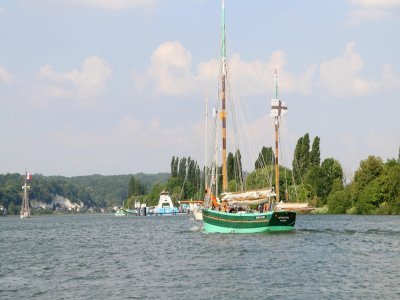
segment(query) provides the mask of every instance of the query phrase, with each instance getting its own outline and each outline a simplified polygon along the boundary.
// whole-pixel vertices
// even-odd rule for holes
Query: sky
[[[0,174],[29,172],[50,175],[74,176],[96,174],[108,175],[169,172],[172,156],[189,157],[204,164],[205,152],[204,122],[205,118],[205,98],[209,103],[209,115],[218,98],[221,2],[215,0],[0,0]],[[285,119],[288,140],[293,150],[298,138],[309,132],[311,139],[318,135],[321,140],[321,159],[332,157],[340,161],[346,174],[350,176],[369,155],[379,156],[384,160],[398,156],[400,144],[400,0],[348,0],[326,1],[313,0],[283,1],[257,0],[225,0],[229,81],[232,94],[242,102],[251,116],[243,127],[257,137],[259,147],[273,145],[273,129],[269,120],[270,100],[273,96],[274,68],[278,71],[279,95],[290,109]],[[228,138],[228,151],[234,147]]]

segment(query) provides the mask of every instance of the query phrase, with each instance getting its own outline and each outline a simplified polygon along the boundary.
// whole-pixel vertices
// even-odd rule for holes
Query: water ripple
[[[282,298],[286,299],[329,298],[337,299],[360,298],[400,299],[400,289],[398,283],[398,271],[400,267],[400,218],[396,216],[298,216],[296,230],[289,234],[203,234],[202,224],[187,217],[166,218],[148,217],[117,218],[111,215],[80,215],[76,216],[45,216],[22,220],[15,218],[0,218],[0,299],[206,299],[255,299]]]

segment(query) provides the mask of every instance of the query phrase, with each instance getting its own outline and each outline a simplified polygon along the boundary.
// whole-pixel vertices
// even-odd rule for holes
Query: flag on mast
[[[31,179],[32,181],[32,174],[26,173],[26,180],[30,181]]]

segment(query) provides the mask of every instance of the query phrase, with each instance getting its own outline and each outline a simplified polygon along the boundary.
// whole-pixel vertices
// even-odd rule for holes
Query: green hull
[[[209,209],[203,209],[203,227],[205,232],[216,233],[252,233],[275,232],[282,232],[295,230],[294,228],[296,217],[296,213],[291,211],[270,212],[262,213],[248,213],[244,214],[238,213],[229,213],[221,212]]]

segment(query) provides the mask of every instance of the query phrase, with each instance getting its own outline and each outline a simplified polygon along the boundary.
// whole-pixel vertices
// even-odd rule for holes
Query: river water
[[[204,234],[201,229],[201,222],[197,222],[188,216],[160,217],[116,217],[112,215],[67,215],[63,216],[37,216],[22,220],[16,217],[0,217],[0,299],[276,299],[400,299],[400,216],[382,216],[312,215],[298,216],[295,232],[283,234],[234,235],[230,234]]]

